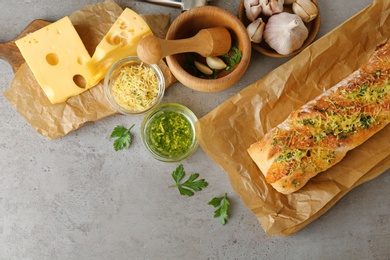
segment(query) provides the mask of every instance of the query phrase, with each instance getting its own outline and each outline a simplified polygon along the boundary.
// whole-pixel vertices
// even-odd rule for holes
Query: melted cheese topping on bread
[[[359,69],[317,98],[291,113],[287,119],[268,133],[248,149],[250,155],[265,176],[267,181],[276,189],[284,194],[288,194],[297,190],[304,186],[310,178],[338,163],[345,155],[349,151],[362,143],[389,123],[390,117],[390,43],[387,43],[370,57],[369,61]]]

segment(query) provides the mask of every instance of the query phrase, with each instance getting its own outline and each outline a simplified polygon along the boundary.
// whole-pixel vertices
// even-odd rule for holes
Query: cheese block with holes
[[[267,182],[278,191],[284,194],[289,194],[302,188],[311,178],[335,165],[350,151],[364,142],[387,125],[390,121],[390,41],[381,46],[372,54],[367,62],[350,75],[315,99],[292,112],[286,120],[271,130],[257,142],[251,145],[248,150],[250,156],[257,165],[265,177]]]
[[[52,104],[62,103],[70,97],[75,96],[85,91],[93,86],[91,73],[87,69],[86,64],[91,58],[77,32],[67,16],[57,21],[21,38],[15,42],[32,72],[48,98]]]
[[[136,48],[138,43],[141,38],[152,33],[152,32],[148,25],[142,17],[130,9],[126,8],[118,18],[99,44],[98,45],[95,50],[91,60],[86,64],[91,74],[94,75],[93,84],[96,84],[105,77],[108,71],[115,62],[123,58],[130,56],[137,56]]]

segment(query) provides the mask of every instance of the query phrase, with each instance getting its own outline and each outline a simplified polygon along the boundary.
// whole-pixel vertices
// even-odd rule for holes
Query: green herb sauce
[[[175,111],[168,111],[163,111],[155,115],[151,120],[148,127],[146,135],[147,141],[152,150],[161,156],[171,158],[179,157],[185,154],[192,145],[194,137],[194,132],[190,122],[185,116]]]

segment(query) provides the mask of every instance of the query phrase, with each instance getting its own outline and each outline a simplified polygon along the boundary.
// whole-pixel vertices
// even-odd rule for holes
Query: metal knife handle
[[[172,7],[179,8],[183,8],[183,5],[181,1],[169,0],[138,0],[141,1],[157,4]]]

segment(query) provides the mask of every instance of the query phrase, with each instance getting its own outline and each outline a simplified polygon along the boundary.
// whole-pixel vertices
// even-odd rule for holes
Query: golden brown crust
[[[384,127],[390,122],[390,41],[376,50],[366,63],[356,71],[312,101],[292,112],[285,121],[274,128],[258,141],[249,147],[248,152],[252,159],[258,166],[268,182],[278,191],[284,194],[289,194],[302,188],[311,178],[335,165],[351,150],[361,144]]]

